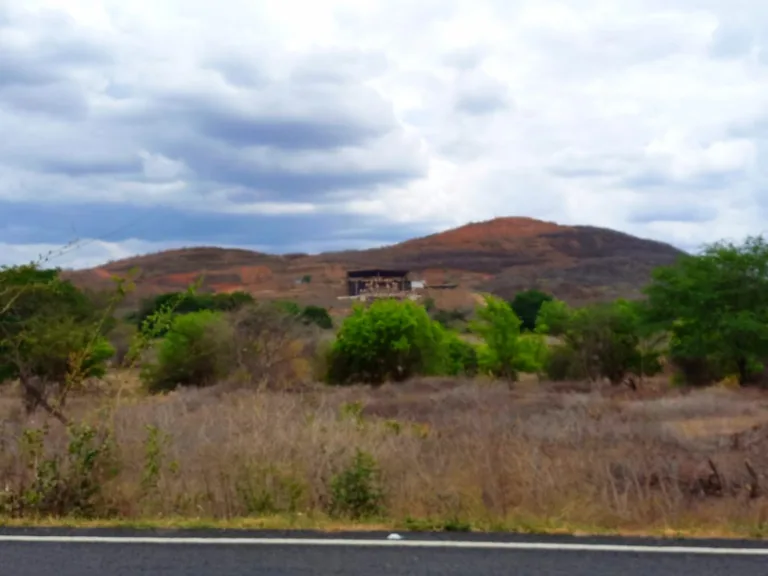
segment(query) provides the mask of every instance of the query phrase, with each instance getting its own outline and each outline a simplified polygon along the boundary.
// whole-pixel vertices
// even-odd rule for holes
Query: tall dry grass
[[[742,461],[748,460],[760,483],[768,467],[762,423],[768,421],[766,400],[732,391],[704,391],[644,400],[613,398],[597,393],[550,392],[545,385],[525,392],[492,383],[434,379],[377,388],[331,389],[313,386],[301,392],[216,388],[180,391],[161,398],[135,398],[115,408],[111,401],[92,396],[74,399],[70,408],[76,418],[113,431],[115,475],[105,476],[97,513],[131,519],[174,516],[217,519],[276,514],[326,515],[331,511],[333,479],[348,468],[357,450],[371,454],[378,466],[383,493],[382,514],[394,522],[429,518],[444,524],[515,528],[578,526],[594,529],[645,530],[663,528],[762,531],[768,510],[761,489]],[[34,472],[20,447],[24,430],[42,423],[26,418],[10,398],[0,402],[0,477],[6,490],[31,485]],[[689,434],[685,423],[715,416],[735,422],[726,434]],[[48,455],[67,450],[66,431],[53,422],[45,443]],[[735,429],[747,414],[748,427]]]

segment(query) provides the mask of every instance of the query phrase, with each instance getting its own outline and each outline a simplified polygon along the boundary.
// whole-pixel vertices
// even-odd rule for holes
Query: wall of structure
[[[407,279],[402,277],[396,278],[376,276],[377,277],[349,278],[347,282],[347,289],[348,295],[353,296],[368,294],[393,293],[407,291],[411,289],[410,283]]]

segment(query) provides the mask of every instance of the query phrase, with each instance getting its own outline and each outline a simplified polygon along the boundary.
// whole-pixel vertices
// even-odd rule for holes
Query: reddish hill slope
[[[376,249],[307,255],[272,255],[248,251],[205,247],[170,251],[114,262],[95,269],[69,273],[76,282],[90,286],[105,285],[113,274],[123,275],[135,267],[142,271],[138,281],[139,295],[182,289],[200,275],[204,276],[203,288],[215,291],[246,290],[258,296],[296,298],[303,301],[331,305],[343,290],[343,280],[346,270],[363,267],[388,267],[405,268],[432,284],[448,281],[460,284],[459,292],[471,298],[471,291],[490,291],[507,298],[528,287],[540,287],[574,303],[598,299],[637,296],[655,266],[672,263],[682,252],[669,245],[602,228],[560,225],[527,218],[498,218]],[[311,275],[310,284],[297,284],[297,279]]]

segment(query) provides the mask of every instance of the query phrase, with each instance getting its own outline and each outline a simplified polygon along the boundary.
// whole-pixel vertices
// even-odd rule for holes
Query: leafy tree
[[[520,333],[521,322],[509,304],[503,300],[492,296],[486,296],[484,306],[479,306],[476,313],[478,319],[471,324],[472,331],[484,339],[484,344],[479,351],[479,362],[481,369],[495,376],[515,381],[519,371],[535,372],[540,369],[546,347],[543,339],[538,335],[533,335],[523,338]]]
[[[439,324],[431,320],[423,307],[411,301],[379,300],[372,303],[369,307],[357,306],[342,324],[335,342],[330,351],[328,381],[345,385],[356,381],[377,384],[387,381],[401,381],[415,375],[433,375],[443,373],[446,369],[446,353],[445,332]]]
[[[111,308],[106,303],[96,304],[94,300],[67,281],[61,280],[59,270],[39,268],[35,265],[0,268],[0,382],[17,379],[21,383],[27,408],[31,411],[40,406],[61,420],[66,420],[61,410],[68,391],[86,378],[103,374],[106,362],[115,352],[103,336],[108,331]],[[54,383],[59,389],[57,401],[53,404],[48,401],[47,395]]]
[[[145,366],[140,375],[150,391],[157,392],[171,390],[180,385],[208,386],[215,383],[220,379],[227,376],[232,366],[234,348],[232,330],[222,313],[208,310],[176,316],[167,332],[158,344],[156,361]]]
[[[736,374],[741,384],[750,383],[758,377],[768,356],[768,245],[762,237],[749,237],[740,245],[727,242],[715,243],[706,247],[700,255],[681,257],[676,264],[654,270],[652,283],[646,288],[648,320],[670,333],[670,357],[679,365],[698,366],[699,377],[705,378],[724,373]]]
[[[546,302],[550,302],[554,299],[552,296],[536,289],[532,289],[517,293],[511,303],[511,307],[520,320],[522,330],[535,331],[537,318],[542,305]]]
[[[636,303],[619,300],[615,302],[595,304],[568,311],[562,306],[543,307],[539,331],[545,330],[550,322],[557,327],[562,343],[551,349],[547,369],[547,374],[556,379],[577,378],[586,377],[594,381],[605,378],[615,385],[623,382],[629,374],[648,375],[655,373],[660,369],[658,349],[645,345],[650,341],[644,340],[643,318]]]

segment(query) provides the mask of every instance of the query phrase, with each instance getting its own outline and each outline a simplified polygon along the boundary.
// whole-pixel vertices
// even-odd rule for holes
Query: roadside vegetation
[[[409,529],[557,531],[561,530],[763,535],[768,527],[767,472],[768,405],[764,363],[768,358],[768,245],[759,237],[739,244],[718,243],[655,272],[642,300],[605,302],[574,308],[535,288],[518,294],[511,303],[490,295],[474,310],[436,310],[433,302],[381,300],[357,308],[336,327],[326,309],[289,302],[256,302],[248,293],[200,294],[195,284],[187,292],[158,295],[124,318],[115,313],[132,280],[119,277],[110,293],[83,292],[41,264],[0,269],[0,522],[222,522],[303,527],[368,523]]]

